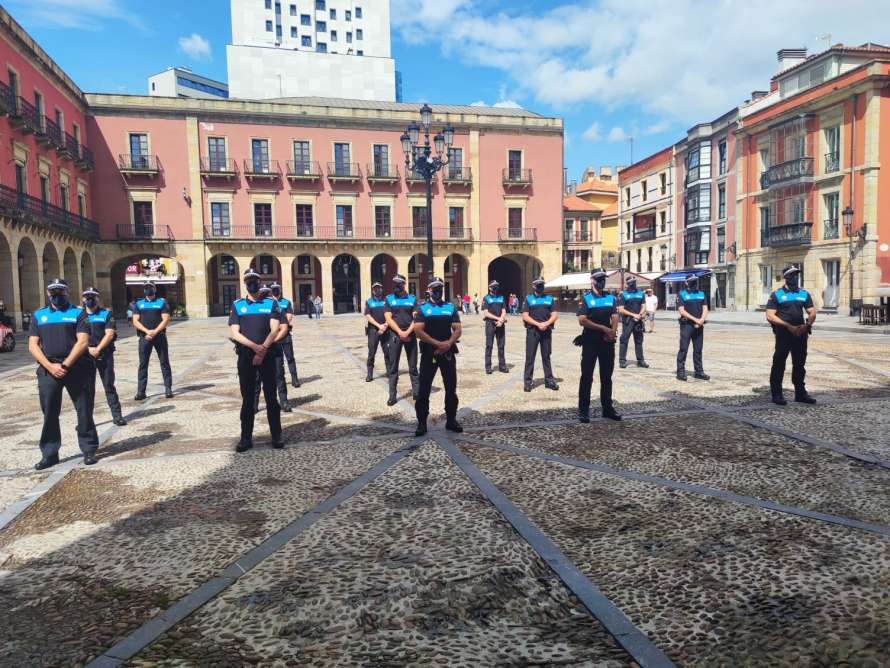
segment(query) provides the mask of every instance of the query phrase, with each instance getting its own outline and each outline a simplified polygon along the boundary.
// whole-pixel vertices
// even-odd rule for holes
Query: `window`
[[[647,272],[652,272],[653,256],[653,247],[649,246],[647,249],[647,257],[648,255],[647,264]]]
[[[295,39],[298,35],[297,27],[295,26],[291,26],[290,29],[290,36]]]
[[[10,69],[8,69],[8,77],[9,87],[12,93],[18,95],[20,91],[19,88],[19,82],[17,73]]]
[[[633,242],[648,241],[654,239],[656,235],[656,217],[654,213],[648,213],[646,214],[638,214],[633,217]]]
[[[641,184],[641,198],[643,202],[647,201],[648,197],[647,181],[642,179]]]
[[[391,206],[375,206],[375,236],[383,238],[387,238],[391,236]]]
[[[708,263],[710,247],[710,230],[706,228],[702,230],[691,230],[686,232],[685,245],[687,263],[691,265],[700,265]]]
[[[329,11],[329,16],[330,20],[336,20],[337,18],[336,9],[332,8]]]
[[[416,206],[412,208],[412,229],[414,237],[425,237],[427,233],[427,210],[425,206]]]
[[[519,181],[522,177],[522,150],[510,150],[508,153],[508,179],[512,181]]]
[[[765,207],[760,207],[760,227],[761,247],[767,247],[769,244],[769,238],[770,216],[769,207],[763,206]]]
[[[666,271],[667,267],[667,246],[663,244],[660,248],[660,256],[659,260],[660,264],[660,271]]]
[[[313,237],[313,207],[309,204],[295,204],[295,217],[298,237]]]
[[[662,173],[659,175],[660,189],[660,194],[666,196],[667,192],[666,173]]]
[[[711,192],[709,186],[702,187],[696,186],[687,190],[685,205],[685,225],[690,225],[703,222],[708,222],[710,219],[710,202]]]
[[[272,32],[273,30],[273,22],[270,20],[266,20],[265,25],[267,33],[268,32]]]
[[[627,250],[626,255],[626,268],[629,269],[631,268],[631,252]]]
[[[727,173],[727,144],[725,140],[718,143],[718,157],[719,161],[718,166],[718,174],[721,175]]]
[[[272,236],[272,205],[269,203],[254,203],[253,208],[254,216],[255,236],[260,237],[268,237]]]
[[[269,10],[273,7],[272,6],[271,0],[265,0],[265,9]]]
[[[717,261],[720,265],[725,262],[725,237],[726,235],[724,226],[717,229]]]
[[[290,16],[297,16],[297,6],[294,4],[290,4],[289,9]]]
[[[276,2],[275,5],[275,14],[279,16],[282,12],[281,2]]]
[[[464,211],[463,207],[449,207],[449,234],[451,238],[462,238],[464,235]]]
[[[823,239],[835,239],[839,238],[838,218],[839,216],[839,193],[835,192],[824,195],[823,200],[825,212],[825,218],[823,224]]]
[[[350,153],[350,145],[347,143],[334,143],[334,160],[335,174],[347,176],[351,174]]]
[[[458,179],[465,178],[463,171],[462,148],[447,148],[448,166],[448,177],[452,179]]]
[[[625,206],[629,207],[631,203],[631,191],[630,187],[626,187],[625,190]]]
[[[338,237],[352,237],[353,235],[352,205],[336,205],[336,232]]]
[[[264,139],[251,139],[251,146],[252,168],[253,173],[270,173],[270,168],[269,151],[268,140]]]
[[[293,143],[294,167],[294,173],[299,174],[311,174],[310,142],[303,140],[295,140]]]
[[[375,144],[373,147],[373,173],[377,176],[390,176],[388,156],[388,145]]]
[[[523,209],[519,208],[508,208],[508,238],[522,238],[523,216]]]
[[[220,275],[227,277],[237,277],[237,263],[233,257],[229,255],[221,255],[219,262]]]
[[[825,133],[825,140],[827,151],[825,158],[825,166],[824,171],[827,173],[834,172],[839,170],[840,129],[837,125],[833,127],[826,128]]]
[[[305,47],[310,47],[312,46],[312,42],[311,37],[303,35],[301,39],[301,45]]]
[[[78,212],[79,217],[85,217],[87,212],[86,211],[86,196],[84,192],[78,192],[77,196]]]
[[[316,52],[321,53],[327,53],[327,44],[325,43],[317,42],[316,47]]]
[[[153,203],[149,201],[133,201],[133,211],[134,231],[136,236],[141,237],[153,237]]]
[[[351,21],[352,19],[352,14],[350,10],[345,10],[345,20],[347,21]]]
[[[41,174],[39,179],[40,183],[40,193],[41,201],[44,206],[44,211],[46,206],[49,202],[50,195],[50,191],[49,178],[45,175]]]
[[[660,211],[659,214],[659,224],[660,222],[659,229],[660,233],[662,234],[666,233],[666,211]]]
[[[148,148],[148,138],[147,134],[135,133],[130,133],[129,138],[131,161],[131,167],[137,169],[145,169],[149,167]]]
[[[44,108],[44,104],[43,97],[39,92],[35,91],[34,94],[35,106],[38,116],[38,122],[41,128],[43,127]]]
[[[64,130],[64,116],[61,110],[55,108],[55,122],[61,130]],[[10,79],[10,87],[12,87],[12,82]]]
[[[346,35],[346,42],[348,43],[352,43],[352,32],[347,32]]]
[[[327,30],[327,26],[325,21],[316,21],[316,31],[319,32],[326,32]]]
[[[806,217],[806,196],[801,196],[799,197],[790,198],[789,205],[788,216],[791,224],[799,224],[804,222]]]
[[[636,267],[636,271],[638,272],[642,271],[642,249],[638,248],[636,251],[636,258],[637,262]]]
[[[311,16],[306,14],[301,14],[300,19],[301,25],[306,26],[311,26]]]
[[[769,151],[767,148],[759,149],[760,165],[760,171],[765,172],[769,167]]]
[[[337,42],[337,31],[335,30],[331,30],[329,34],[329,38],[331,42]]]
[[[363,30],[361,29],[357,29],[356,32],[356,40],[363,40]]]
[[[227,166],[225,138],[219,137],[208,137],[208,159],[210,171],[226,171]]]
[[[324,11],[326,7],[326,3],[325,0],[315,0],[315,9],[317,10]]]
[[[687,183],[695,181],[700,178],[700,153],[698,149],[692,151],[687,155],[686,162],[686,171],[687,169],[686,180]]]
[[[718,186],[718,219],[722,220],[726,218],[726,184],[721,182]]]
[[[297,257],[297,266],[299,275],[312,275],[312,265],[314,258],[308,255],[302,255]]]
[[[223,98],[228,98],[228,91],[225,89],[187,78],[181,76],[177,76],[176,81],[178,85],[198,90]]]
[[[282,27],[279,23],[279,25],[276,25],[276,30],[275,30],[277,38],[280,40],[282,36]]]
[[[579,269],[586,272],[589,268],[589,261],[590,251],[586,250],[580,250],[580,264]]]
[[[364,54],[363,50],[360,49],[356,51],[356,55],[361,56],[365,55]]]
[[[27,193],[27,177],[24,164],[16,162],[15,165],[16,189],[18,193],[23,194]]]
[[[230,236],[231,232],[230,223],[230,210],[228,202],[211,202],[211,218],[212,236]]]

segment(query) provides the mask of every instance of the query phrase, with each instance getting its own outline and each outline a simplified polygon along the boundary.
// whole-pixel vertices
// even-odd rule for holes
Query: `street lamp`
[[[410,124],[400,138],[405,158],[406,175],[412,173],[420,175],[426,184],[427,249],[429,280],[434,276],[433,247],[432,198],[432,181],[436,173],[448,163],[447,150],[452,146],[454,138],[454,129],[449,125],[433,137],[433,145],[430,144],[430,128],[433,110],[428,104],[424,104],[420,110],[422,129],[415,121]],[[419,144],[421,128],[424,136],[423,144]]]
[[[843,223],[846,235],[851,238],[854,211],[851,206],[848,205],[842,212]]]

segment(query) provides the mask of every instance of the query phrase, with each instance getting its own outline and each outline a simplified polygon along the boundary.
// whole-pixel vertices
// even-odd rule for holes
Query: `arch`
[[[43,305],[43,288],[39,285],[40,279],[37,251],[32,241],[28,238],[22,238],[17,249],[17,258],[19,285],[19,303],[22,313],[32,313]]]
[[[71,247],[67,247],[64,252],[62,265],[64,277],[68,284],[73,303],[80,303],[80,297],[81,293],[79,268],[75,252]]]
[[[280,284],[282,275],[280,263],[278,259],[274,255],[266,253],[261,253],[253,258],[250,265],[256,272],[260,274],[262,283],[269,284],[276,282]]]
[[[542,272],[542,263],[536,258],[522,254],[509,254],[497,258],[488,265],[488,281],[495,279],[500,283],[500,290],[502,294],[507,295],[511,293],[516,294],[520,299],[531,291],[531,281]]]
[[[427,289],[429,274],[429,257],[424,253],[417,253],[409,259],[407,276],[408,282],[408,291],[422,299]]]
[[[235,257],[224,253],[218,253],[209,258],[207,264],[208,289],[209,301],[208,307],[210,316],[219,316],[226,315],[231,305],[238,297],[241,291],[240,283],[241,275],[241,270]]]
[[[6,316],[11,317],[15,317],[15,313],[19,310],[14,292],[13,275],[13,266],[14,268],[12,249],[9,242],[4,234],[0,233],[0,299],[3,303],[3,311]]]
[[[141,287],[147,280],[152,280],[156,283],[159,295],[167,300],[174,314],[184,314],[186,306],[186,294],[183,267],[176,259],[161,255],[138,254],[119,258],[112,264],[110,272],[112,293],[111,304],[106,300],[105,305],[113,309],[116,315],[121,316],[126,313],[129,304],[143,295]]]
[[[397,273],[398,265],[396,258],[386,253],[380,253],[371,260],[371,278],[372,284],[379,281],[383,286],[384,294],[388,294],[392,292],[392,278]]]
[[[53,242],[46,242],[42,251],[42,263],[44,282],[47,283],[53,278],[62,277],[61,266],[58,253]]]
[[[303,254],[294,258],[292,265],[292,273],[293,281],[292,292],[294,304],[294,313],[307,314],[307,301],[311,298],[318,296],[324,297],[322,288],[321,263],[318,257],[308,254]]]
[[[355,312],[359,310],[361,301],[360,286],[360,267],[358,259],[352,255],[344,253],[335,257],[332,262],[333,295],[332,300],[328,300],[332,305],[334,314]]]
[[[468,277],[469,261],[465,256],[456,253],[450,255],[445,258],[444,269],[445,293],[446,300],[450,300],[455,295],[459,294],[463,295],[469,290],[468,285]]]
[[[89,252],[85,251],[81,254],[80,269],[82,289],[86,289],[88,287],[95,287],[96,280],[95,273],[95,269],[92,257]]]

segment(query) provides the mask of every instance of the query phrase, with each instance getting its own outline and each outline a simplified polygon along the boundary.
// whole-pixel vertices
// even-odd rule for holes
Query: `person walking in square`
[[[646,314],[646,320],[650,322],[650,326],[649,333],[655,333],[655,319],[659,301],[657,296],[652,292],[654,291],[650,288],[646,290],[645,304]]]

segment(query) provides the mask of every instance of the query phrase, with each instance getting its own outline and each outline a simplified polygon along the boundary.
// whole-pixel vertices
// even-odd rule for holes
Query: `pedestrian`
[[[532,283],[533,293],[527,296],[523,304],[522,317],[526,327],[526,351],[524,375],[524,392],[531,392],[532,386],[534,363],[538,348],[540,348],[542,365],[545,377],[545,388],[558,391],[559,387],[553,375],[550,361],[552,346],[552,332],[559,314],[554,308],[554,298],[550,295],[544,295],[545,280],[541,277],[537,277]]]
[[[645,294],[638,288],[635,276],[629,276],[626,280],[626,289],[619,294],[617,312],[621,316],[622,328],[619,350],[619,364],[622,369],[627,367],[627,355],[628,341],[632,335],[634,339],[636,363],[638,367],[646,368],[650,367],[644,358],[643,345],[645,324],[644,319],[644,308]]]
[[[165,388],[165,397],[173,398],[172,385],[172,376],[166,332],[170,319],[170,308],[165,298],[157,296],[156,284],[148,280],[143,286],[144,298],[136,301],[133,319],[133,324],[137,331],[139,358],[137,392],[133,400],[140,401],[145,399],[148,380],[148,364],[152,350],[156,351],[160,365]]]
[[[314,308],[314,303],[313,299],[310,294],[307,298],[305,306],[306,308],[307,318],[312,319],[313,318]]]
[[[323,304],[322,300],[320,296],[316,296],[314,302],[314,307],[315,315],[316,319],[320,321],[321,316],[323,308]]]
[[[498,293],[500,286],[497,280],[492,280],[489,284],[489,293],[483,298],[482,313],[485,325],[485,354],[484,361],[486,374],[492,374],[492,368],[491,359],[494,342],[497,341],[499,372],[508,373],[505,358],[505,326],[507,313],[504,297]]]
[[[378,346],[382,349],[385,369],[388,365],[386,338],[388,327],[385,315],[386,302],[383,293],[383,285],[376,281],[372,286],[372,296],[366,300],[364,312],[366,323],[365,328],[368,346],[368,353],[366,362],[367,368],[366,382],[371,382],[373,378],[374,365]]]
[[[770,383],[772,402],[778,405],[786,405],[782,387],[787,358],[790,351],[792,361],[792,381],[795,392],[795,402],[810,404],[817,403],[808,393],[805,386],[807,347],[809,336],[816,318],[816,312],[811,295],[800,286],[800,268],[792,264],[783,270],[784,286],[770,294],[766,307],[766,317],[772,327],[775,337],[775,346],[770,377]],[[807,317],[804,321],[804,311]]]
[[[64,279],[54,277],[47,286],[48,305],[36,311],[29,323],[29,352],[38,363],[37,376],[38,391],[43,418],[43,425],[39,443],[41,458],[34,468],[41,471],[58,463],[61,444],[61,434],[59,422],[63,389],[66,390],[74,405],[77,417],[77,437],[85,465],[94,465],[97,461],[95,455],[98,445],[98,436],[93,417],[94,396],[90,383],[93,374],[92,363],[86,356],[89,344],[89,324],[85,310],[70,304],[68,286]]]
[[[711,379],[704,371],[702,357],[704,327],[709,313],[708,299],[704,292],[699,289],[698,278],[695,274],[688,274],[685,281],[685,289],[681,290],[678,296],[678,305],[680,328],[680,345],[677,360],[677,380],[687,381],[685,363],[690,342],[693,346],[694,377],[703,380]]]
[[[469,315],[471,306],[471,298],[468,293],[463,296],[463,310],[465,314]]]
[[[412,390],[412,395],[415,399],[418,391],[417,340],[414,330],[414,313],[417,307],[417,297],[405,291],[406,279],[402,274],[396,274],[393,279],[394,292],[387,296],[384,314],[389,331],[387,340],[388,358],[389,397],[386,405],[391,406],[397,402],[397,390],[400,358],[403,350],[407,359]]]
[[[655,323],[656,309],[657,311],[659,301],[657,296],[652,292],[654,291],[650,288],[646,290],[645,306],[646,312],[646,319],[651,323],[649,331],[650,333],[654,333],[655,329]]]
[[[577,309],[578,320],[583,332],[574,342],[582,347],[578,408],[579,422],[590,423],[590,405],[593,371],[599,361],[600,398],[603,417],[618,421],[622,419],[615,409],[612,400],[612,380],[618,324],[617,299],[605,291],[607,272],[600,267],[591,271],[591,290],[584,295]]]
[[[274,358],[269,354],[281,328],[280,314],[276,303],[272,298],[259,299],[260,275],[251,268],[244,271],[244,279],[247,296],[233,302],[228,323],[237,358],[237,368],[242,402],[240,414],[241,434],[235,451],[241,453],[253,448],[253,430],[255,419],[255,388],[259,376],[266,404],[266,410],[273,447],[279,449],[284,447],[280,416],[280,408],[276,396]]]
[[[135,301],[128,302],[127,311],[127,319],[128,323],[132,325],[132,319],[135,312]]]
[[[437,370],[441,373],[445,394],[446,429],[458,433],[464,430],[455,417],[458,407],[456,357],[458,350],[456,344],[459,339],[461,331],[460,315],[453,305],[444,301],[444,281],[440,278],[433,278],[429,284],[432,298],[415,312],[415,330],[420,342],[421,359],[420,364],[419,389],[416,397],[415,408],[417,420],[416,436],[421,436],[427,433],[427,420],[429,412],[429,400],[433,380]]]
[[[479,294],[475,292],[473,300],[473,305],[475,312],[476,315],[478,315],[480,311],[480,305],[478,295]]]
[[[94,372],[92,380],[93,393],[95,397],[95,375],[99,376],[106,396],[106,400],[111,411],[113,424],[124,427],[127,423],[123,417],[121,406],[115,384],[114,354],[115,350],[115,341],[117,334],[114,316],[110,310],[102,307],[99,293],[94,287],[87,287],[82,294],[82,302],[86,311],[89,326],[88,353],[94,362]]]
[[[295,315],[294,303],[284,297],[282,286],[276,282],[270,286],[273,300],[278,304],[281,317],[281,321],[287,323],[287,333],[280,343],[291,379],[291,383],[294,388],[298,388],[302,385],[299,379],[294,353],[292,334]],[[284,374],[284,365],[278,372],[278,381],[279,385],[286,382]]]

